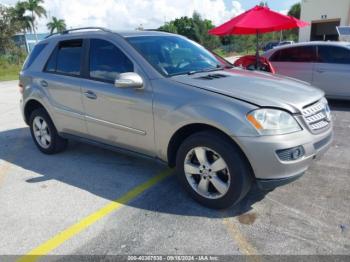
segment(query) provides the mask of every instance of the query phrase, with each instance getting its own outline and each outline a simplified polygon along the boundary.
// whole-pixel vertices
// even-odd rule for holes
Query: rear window
[[[24,63],[23,69],[25,69],[29,68],[38,56],[46,46],[48,44],[43,43],[41,44],[39,44],[35,45],[33,49],[26,60],[25,65]]]
[[[81,69],[82,45],[82,40],[71,40],[67,41],[63,41],[59,43],[57,48],[53,52],[48,61],[46,66],[45,71],[55,73],[75,76],[79,76]]]
[[[270,59],[270,61],[275,62],[312,62],[316,61],[316,47],[314,46],[300,46],[298,47],[294,47],[282,49],[275,52]]]

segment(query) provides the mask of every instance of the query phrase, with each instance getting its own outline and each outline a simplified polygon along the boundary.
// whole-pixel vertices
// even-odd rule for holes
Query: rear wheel
[[[250,188],[252,179],[252,175],[249,166],[240,149],[227,138],[215,132],[206,131],[192,135],[183,142],[178,151],[176,165],[178,178],[185,188],[194,199],[206,206],[213,208],[227,208],[237,203],[246,195]]]
[[[30,122],[29,120],[31,133],[34,142],[41,152],[48,154],[52,154],[57,153],[62,151],[66,148],[67,144],[67,140],[59,136],[55,127],[50,117],[47,113],[42,107],[33,111],[30,117]]]

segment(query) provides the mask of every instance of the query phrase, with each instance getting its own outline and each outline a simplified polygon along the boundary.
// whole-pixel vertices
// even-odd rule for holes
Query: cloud
[[[289,11],[290,10],[285,9],[287,10],[283,10],[277,11],[280,13],[284,15],[287,15]]]
[[[232,1],[226,6],[224,0],[163,0],[86,0],[45,0],[44,5],[48,13],[49,19],[42,18],[38,19],[38,31],[43,32],[47,31],[46,24],[51,16],[55,16],[65,20],[68,28],[88,26],[101,26],[116,30],[127,30],[134,29],[141,25],[145,28],[152,29],[157,28],[167,21],[183,16],[191,16],[195,10],[200,13],[203,18],[212,20],[216,26],[239,14],[244,11],[239,1]],[[16,0],[7,0],[6,3],[15,4]]]

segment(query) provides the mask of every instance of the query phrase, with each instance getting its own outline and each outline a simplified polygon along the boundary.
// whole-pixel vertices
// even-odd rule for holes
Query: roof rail
[[[95,30],[100,30],[106,32],[112,32],[112,31],[106,28],[102,27],[79,27],[81,28],[76,28],[65,30],[62,32],[54,33],[49,35],[45,37],[45,39],[50,37],[54,35],[65,34],[67,34],[73,31],[86,30],[94,29]]]

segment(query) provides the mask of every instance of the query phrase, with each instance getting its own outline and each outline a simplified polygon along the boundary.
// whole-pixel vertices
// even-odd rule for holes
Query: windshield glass
[[[214,55],[198,44],[190,40],[181,37],[173,36],[140,36],[136,37],[130,37],[127,39],[132,46],[141,53],[142,56],[158,71],[164,75],[170,76],[214,69],[218,68],[221,64],[217,58]]]

